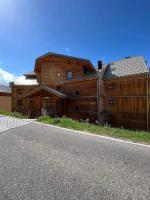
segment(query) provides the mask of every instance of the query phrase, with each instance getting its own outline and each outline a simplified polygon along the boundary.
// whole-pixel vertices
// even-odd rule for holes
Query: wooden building
[[[22,85],[14,83],[12,85],[13,111],[21,112],[26,115],[30,117],[36,117],[42,114],[47,114],[53,116],[65,116],[74,118],[79,119],[85,119],[89,118],[91,122],[95,122],[97,118],[97,75],[96,70],[93,66],[89,60],[75,57],[52,53],[48,53],[36,59],[34,70],[35,71],[25,74],[27,81],[31,80],[31,84]],[[32,84],[32,80],[37,80],[37,84]]]
[[[12,85],[12,107],[13,111],[21,112],[29,117],[34,118],[38,117],[39,115],[64,116],[79,119],[85,119],[89,118],[91,122],[98,122],[101,124],[107,124],[112,126],[123,127],[133,129],[143,129],[147,130],[150,129],[150,80],[149,71],[143,56],[133,57],[128,57],[119,61],[107,64],[103,64],[100,60],[98,63],[98,69],[94,68],[89,60],[75,57],[52,53],[48,53],[36,59],[35,64],[34,71],[26,74],[25,84],[19,84],[15,82]]]
[[[107,65],[102,66],[99,70],[99,74],[103,73],[101,85],[104,87],[100,98],[101,109],[100,113],[100,117],[104,123],[106,123],[112,126],[122,127],[132,129],[137,129],[150,130],[150,76],[148,68],[146,62],[142,56],[136,57],[128,57],[119,61],[113,62]]]
[[[7,112],[11,112],[12,110],[12,104],[11,91],[9,87],[4,85],[0,85],[0,110],[7,111]]]

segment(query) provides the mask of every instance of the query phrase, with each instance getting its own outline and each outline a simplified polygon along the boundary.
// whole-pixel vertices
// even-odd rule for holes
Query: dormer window
[[[72,71],[68,71],[67,74],[67,79],[72,79]]]

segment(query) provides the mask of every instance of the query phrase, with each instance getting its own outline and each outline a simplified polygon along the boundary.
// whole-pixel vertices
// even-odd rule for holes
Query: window
[[[74,92],[75,97],[76,96],[80,96],[80,92],[81,91],[77,90],[75,91]]]
[[[83,72],[86,77],[87,74],[87,76],[92,74],[94,72],[90,70],[89,71],[88,66],[84,65],[83,65]]]
[[[72,79],[72,71],[68,71],[67,74],[67,79]]]
[[[17,92],[20,96],[22,93],[22,89],[18,89]]]
[[[22,100],[18,100],[17,103],[17,105],[22,106],[23,104]]]
[[[33,104],[33,100],[30,100],[30,104]]]
[[[109,97],[108,100],[108,104],[116,104],[116,97]]]
[[[75,107],[75,111],[77,112],[80,111],[80,108],[77,104]]]
[[[62,91],[62,87],[61,86],[57,86],[57,91],[61,92]]]
[[[59,73],[58,71],[57,76],[60,77],[61,75],[60,71]]]
[[[116,85],[114,84],[109,84],[108,87],[109,90],[116,90]]]

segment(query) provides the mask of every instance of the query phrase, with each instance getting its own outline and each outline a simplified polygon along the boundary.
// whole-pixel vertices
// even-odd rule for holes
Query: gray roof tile
[[[103,78],[106,79],[118,77],[126,76],[130,75],[139,74],[147,73],[149,70],[147,66],[143,56],[139,56],[135,57],[130,57],[123,59],[119,61],[114,62],[107,65],[107,69],[104,74]]]

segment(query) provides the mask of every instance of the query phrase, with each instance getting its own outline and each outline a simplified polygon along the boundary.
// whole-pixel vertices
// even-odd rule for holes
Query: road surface
[[[45,126],[34,123],[32,123],[16,128],[1,132],[0,135],[0,200],[150,200],[150,148],[107,139],[89,135],[77,133],[73,131],[68,131],[63,129]]]

